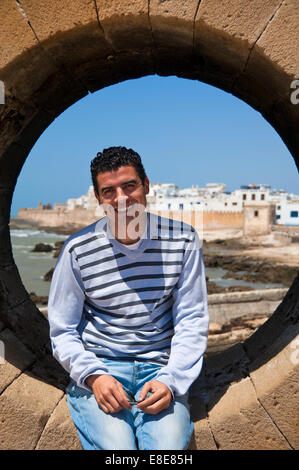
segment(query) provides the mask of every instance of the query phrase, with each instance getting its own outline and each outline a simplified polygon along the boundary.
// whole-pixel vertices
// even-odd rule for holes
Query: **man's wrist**
[[[101,376],[101,374],[92,374],[88,376],[87,377],[84,381],[85,384],[91,389],[92,389],[93,384],[97,378]]]
[[[171,394],[171,399],[174,400],[175,396],[174,398],[174,393],[169,385],[165,383],[161,380],[160,381],[158,377],[157,379],[154,379],[162,383],[167,387]]]

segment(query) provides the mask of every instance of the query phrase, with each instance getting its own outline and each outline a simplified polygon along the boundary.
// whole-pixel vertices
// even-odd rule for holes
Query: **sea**
[[[57,259],[53,257],[54,251],[45,253],[41,252],[31,252],[37,243],[42,243],[54,245],[56,241],[65,241],[69,236],[59,234],[51,233],[41,230],[19,229],[11,229],[11,235],[12,247],[14,259],[19,271],[23,283],[28,293],[32,292],[39,296],[48,296],[50,287],[50,282],[44,280],[44,276],[50,269],[55,267]],[[281,284],[273,284],[253,283],[240,280],[236,280],[232,278],[226,279],[223,278],[227,270],[220,268],[206,268],[206,276],[218,285],[223,287],[236,286],[234,285],[252,287],[255,289],[260,289],[276,287],[286,287]]]
[[[39,296],[48,296],[50,287],[50,282],[43,279],[44,275],[52,268],[54,267],[58,259],[53,257],[54,251],[45,253],[43,252],[31,252],[37,243],[42,243],[54,245],[55,241],[62,241],[68,239],[67,235],[62,235],[53,233],[49,233],[42,230],[18,229],[14,229],[10,231],[11,237],[13,256],[21,277],[23,283],[28,293],[32,292]]]

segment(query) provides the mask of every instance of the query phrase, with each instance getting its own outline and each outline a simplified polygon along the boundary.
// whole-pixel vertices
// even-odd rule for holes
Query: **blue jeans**
[[[74,423],[77,429],[82,446],[84,450],[187,450],[193,430],[193,423],[190,418],[188,399],[188,394],[175,398],[171,403],[169,408],[156,415],[146,414],[133,405],[130,411],[124,409],[117,413],[106,414],[97,403],[93,393],[77,386],[72,380],[66,389],[68,406]],[[126,392],[137,400],[144,384],[155,378],[161,366],[152,363],[135,361],[119,361],[107,359],[101,359],[108,366],[109,374],[119,381]]]

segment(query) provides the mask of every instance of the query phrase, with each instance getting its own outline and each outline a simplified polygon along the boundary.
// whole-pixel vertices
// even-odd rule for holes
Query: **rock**
[[[39,244],[36,244],[32,251],[33,252],[49,252],[54,250],[54,247],[48,244],[41,243],[37,243]]]
[[[215,334],[220,333],[222,329],[222,325],[218,323],[210,323],[209,328],[209,334]]]
[[[207,291],[209,295],[212,294],[220,293],[245,291],[254,290],[252,287],[246,286],[241,286],[237,285],[233,286],[229,286],[225,287],[217,285],[215,282],[207,280]]]
[[[44,281],[51,281],[54,270],[54,268],[51,268],[44,276],[44,278],[43,276]]]
[[[59,255],[62,249],[65,242],[66,241],[59,241],[55,242],[55,251],[53,255],[53,258],[58,258]]]
[[[297,274],[298,268],[293,266],[281,265],[277,265],[277,269],[273,269],[273,262],[265,260],[253,258],[247,256],[225,255],[218,253],[211,254],[212,253],[204,253],[205,267],[220,267],[229,271],[222,277],[227,278],[232,278],[249,282],[275,283],[284,285],[289,288]],[[214,290],[215,286],[211,285],[210,288]],[[216,293],[216,290],[213,291],[209,293]]]
[[[48,301],[48,296],[39,296],[37,295],[33,292],[32,291],[29,295],[31,300],[36,304],[45,305],[47,305]]]

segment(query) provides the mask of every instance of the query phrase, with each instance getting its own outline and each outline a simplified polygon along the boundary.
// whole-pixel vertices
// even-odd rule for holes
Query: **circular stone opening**
[[[31,148],[43,131],[63,110],[88,93],[118,82],[151,74],[172,75],[202,81],[234,94],[259,111],[280,135],[299,167],[299,108],[291,97],[298,67],[296,47],[298,30],[298,10],[295,2],[281,2],[254,9],[242,1],[236,11],[225,3],[214,10],[208,0],[192,2],[183,11],[175,1],[169,1],[168,8],[153,1],[109,6],[99,10],[92,2],[86,8],[74,1],[72,13],[63,4],[54,8],[42,7],[36,2],[20,2],[1,5],[3,47],[5,51],[0,63],[0,79],[5,85],[5,105],[1,105],[0,159],[0,290],[1,328],[8,327],[36,357],[32,369],[37,377],[61,387],[64,382],[49,357],[47,323],[31,301],[23,286],[12,255],[9,227],[10,208],[13,191],[22,166]],[[252,379],[252,373],[289,345],[298,333],[299,276],[297,276],[283,301],[268,321],[247,340],[218,355],[206,365],[200,379],[193,389],[195,395],[203,397],[205,407],[193,412],[199,419],[210,413],[232,383],[244,378]],[[242,432],[234,445],[242,449]]]

